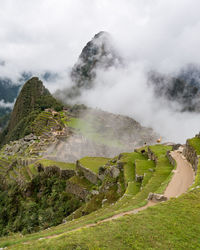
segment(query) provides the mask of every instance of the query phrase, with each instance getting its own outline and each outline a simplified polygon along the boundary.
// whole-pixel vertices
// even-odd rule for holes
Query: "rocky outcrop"
[[[149,193],[148,200],[150,200],[154,202],[160,202],[168,200],[167,199],[167,197],[161,194],[153,193]]]
[[[91,193],[88,190],[82,187],[77,184],[70,181],[67,181],[66,186],[66,191],[67,193],[74,194],[76,196],[77,196],[83,200],[86,200],[87,196]]]
[[[83,176],[92,183],[95,184],[97,184],[100,179],[99,179],[98,175],[93,172],[89,169],[82,166],[78,160],[76,163],[76,171],[78,176]]]
[[[102,165],[99,169],[98,177],[103,181],[106,175],[107,176],[108,176],[114,179],[118,178],[120,174],[121,171],[123,171],[123,167],[125,163],[120,161],[115,160],[114,163],[116,163],[116,165],[106,166],[108,165],[103,166]]]
[[[175,167],[176,166],[176,162],[174,158],[172,157],[170,153],[172,151],[167,151],[166,155],[171,165],[173,165]]]
[[[191,164],[195,172],[195,174],[196,174],[199,161],[200,155],[197,155],[197,154],[195,150],[192,146],[190,146],[189,142],[187,139],[186,145],[183,151],[183,154],[186,158]]]

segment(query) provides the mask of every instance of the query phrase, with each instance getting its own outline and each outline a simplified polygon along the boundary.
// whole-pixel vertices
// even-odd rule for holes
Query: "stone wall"
[[[175,167],[176,166],[176,162],[174,158],[171,156],[170,151],[167,151],[166,155],[171,165],[173,165]]]
[[[157,159],[156,155],[152,152],[150,148],[148,146],[148,158],[151,160],[155,161],[155,163],[157,163]]]
[[[183,151],[183,154],[186,158],[191,164],[195,172],[195,174],[196,174],[199,161],[200,155],[197,155],[197,154],[194,148],[190,146],[188,141],[187,139],[186,145]]]
[[[92,183],[95,184],[97,184],[100,179],[99,179],[98,175],[93,172],[89,169],[82,166],[78,160],[76,163],[76,167],[77,175],[79,176],[83,176]]]
[[[66,187],[66,191],[67,193],[74,194],[76,196],[77,196],[83,200],[86,200],[87,196],[91,193],[88,190],[82,187],[75,183],[68,181],[67,180]]]

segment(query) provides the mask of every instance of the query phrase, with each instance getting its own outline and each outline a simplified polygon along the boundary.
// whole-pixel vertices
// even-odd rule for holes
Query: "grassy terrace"
[[[111,248],[111,243],[114,244],[111,249],[122,249],[130,244],[130,248],[133,248],[133,242],[141,242],[141,247],[150,246],[148,240],[155,236],[149,232],[163,223],[163,219],[167,221],[166,215],[171,215],[167,208],[163,209],[166,204],[159,204],[155,209],[161,209],[160,217],[157,210],[150,208],[137,215],[128,216],[124,217],[117,221],[108,222],[93,228],[78,230],[77,232],[69,234],[65,238],[65,235],[61,235],[58,239],[52,239],[37,241],[33,241],[40,238],[57,234],[65,234],[70,231],[91,223],[95,223],[118,213],[131,210],[135,208],[140,207],[146,204],[148,195],[151,192],[156,192],[160,187],[164,188],[164,184],[168,179],[173,168],[169,163],[165,155],[167,151],[171,149],[171,147],[160,145],[155,146],[151,146],[151,150],[155,153],[158,159],[157,164],[154,171],[146,184],[142,189],[135,184],[134,180],[135,176],[134,161],[137,160],[145,160],[145,156],[138,153],[124,154],[121,160],[126,163],[124,169],[125,178],[127,178],[129,191],[119,200],[115,204],[106,206],[90,214],[66,223],[35,234],[27,235],[22,237],[18,234],[7,237],[1,239],[0,247],[19,243],[19,245],[13,247],[29,249],[28,246],[40,248],[49,246],[49,242],[56,245],[55,249],[63,249],[64,244],[68,246],[68,249],[72,249],[77,246],[93,249],[100,247],[107,248]],[[143,240],[136,241],[136,235],[143,235]],[[171,209],[175,214],[176,208],[176,204],[173,203]],[[145,232],[149,235],[147,238],[147,244],[146,246],[146,234],[140,234],[144,230],[148,230]],[[29,241],[32,243],[27,245],[22,244],[25,241]],[[164,237],[163,230],[161,227],[160,235]],[[147,214],[145,223],[142,216],[145,216]],[[173,221],[176,223],[176,214]],[[195,214],[195,219],[200,215]],[[175,201],[168,201],[167,204]],[[155,242],[154,237],[151,243]],[[148,215],[153,213],[153,217]],[[109,233],[108,230],[112,230]],[[173,234],[169,234],[173,237]],[[157,240],[160,240],[158,236]],[[87,238],[87,244],[85,241]]]
[[[64,170],[65,169],[73,169],[74,171],[75,167],[75,164],[74,163],[70,163],[55,161],[46,159],[42,159],[38,161],[37,162],[37,163],[41,163],[44,167],[52,166],[56,166]]]
[[[141,186],[142,188],[146,185],[153,175],[153,173],[155,170],[155,162],[153,161],[147,160],[149,161],[145,160],[147,161],[142,160],[138,160],[135,162],[136,170],[136,174],[140,176],[143,176],[143,178]]]
[[[135,161],[139,159],[142,160],[146,159],[147,161],[146,157],[139,153],[135,152],[131,153],[124,153],[122,159],[120,160],[127,163],[124,166],[124,176],[125,184],[127,187],[126,191],[126,195],[134,195],[140,191],[141,183],[136,182],[135,179]]]
[[[81,159],[80,158],[80,162],[82,166],[89,169],[95,173],[98,174],[99,168],[99,167],[104,165],[110,160],[109,158],[97,157],[85,157]]]

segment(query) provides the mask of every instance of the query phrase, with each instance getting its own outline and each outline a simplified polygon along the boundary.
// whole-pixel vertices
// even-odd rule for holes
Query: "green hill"
[[[1,144],[4,144],[12,140],[15,140],[21,138],[30,133],[30,125],[31,123],[41,111],[47,108],[53,108],[57,110],[61,110],[62,106],[56,99],[51,96],[50,92],[46,89],[41,81],[37,77],[33,77],[25,83],[17,99],[12,112],[9,123],[7,127],[3,132],[1,136]]]

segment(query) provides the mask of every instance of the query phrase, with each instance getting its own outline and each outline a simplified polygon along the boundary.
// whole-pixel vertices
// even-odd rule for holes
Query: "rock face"
[[[79,57],[77,62],[72,69],[71,74],[71,78],[74,84],[71,89],[67,89],[66,95],[67,99],[72,99],[76,97],[81,95],[81,91],[84,89],[89,89],[93,87],[95,83],[94,82],[96,75],[96,71],[100,69],[106,69],[112,66],[118,66],[123,61],[114,48],[113,44],[111,40],[111,36],[106,31],[101,31],[93,37],[91,41],[89,41],[83,49]],[[61,95],[63,93],[58,91]]]
[[[154,161],[157,162],[157,158],[155,154],[153,153],[149,147],[148,148],[148,157],[149,159]]]
[[[166,155],[171,165],[176,166],[176,162],[172,156],[171,157],[170,150],[169,152],[168,150]]]
[[[86,168],[81,165],[79,161],[76,162],[76,167],[77,175],[79,176],[83,176],[92,183],[95,184],[97,184],[100,179],[99,179],[98,175],[97,175],[89,169]]]
[[[149,193],[148,200],[150,200],[154,202],[160,202],[168,200],[167,199],[167,197],[163,196],[165,195],[154,193]]]
[[[114,65],[119,64],[120,59],[116,52],[111,44],[111,39],[109,33],[102,31],[97,34],[94,37],[83,49],[79,57],[78,61],[74,66],[71,73],[72,80],[75,82],[77,87],[79,88],[84,87],[84,88],[88,88],[92,87],[93,83],[92,82],[96,76],[95,69],[100,68],[104,68],[104,69]]]

